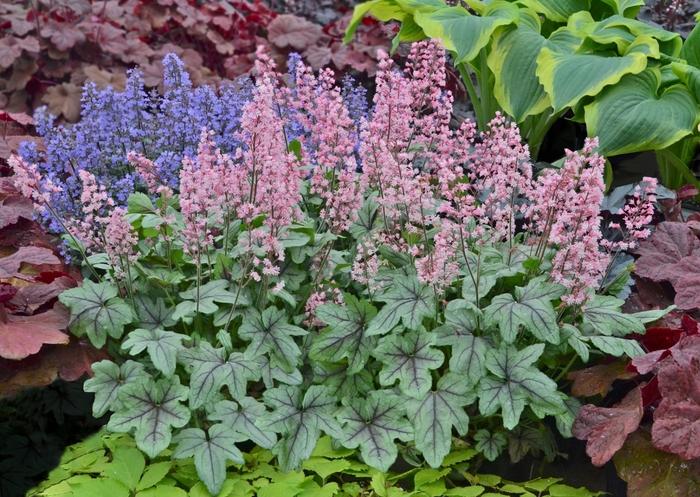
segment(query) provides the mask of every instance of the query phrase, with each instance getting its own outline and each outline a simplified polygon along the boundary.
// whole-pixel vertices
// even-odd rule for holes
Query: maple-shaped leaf
[[[700,346],[694,358],[680,363],[671,359],[664,361],[658,372],[659,389],[662,396],[661,402],[654,413],[654,421],[652,427],[652,438],[654,446],[662,450],[676,454],[686,460],[700,458]]]
[[[243,455],[235,445],[236,442],[242,441],[242,437],[230,427],[221,423],[210,426],[207,431],[197,428],[189,428],[181,431],[172,439],[176,446],[173,452],[173,457],[177,459],[181,458],[194,457],[195,468],[199,477],[213,496],[218,494],[226,477],[226,461],[230,460],[237,464],[244,464]]]
[[[71,331],[78,336],[87,335],[94,346],[100,349],[105,343],[108,335],[118,340],[123,333],[124,326],[132,322],[135,317],[132,308],[122,299],[118,297],[118,290],[116,286],[108,282],[96,283],[86,279],[80,287],[75,288],[65,291],[59,296],[59,300],[71,310]]]
[[[201,342],[195,348],[180,350],[179,359],[182,364],[191,369],[189,396],[190,407],[195,408],[202,406],[226,385],[233,398],[238,399],[245,397],[247,390],[247,382],[251,380],[255,381],[260,378],[260,361],[250,358],[239,352],[233,352],[227,355],[225,348],[215,348],[207,342]]]
[[[126,338],[122,343],[122,349],[129,352],[130,355],[135,356],[146,350],[155,368],[162,372],[165,376],[170,376],[175,372],[177,355],[179,351],[184,349],[182,344],[183,340],[189,340],[189,336],[160,329],[136,329],[128,334]]]
[[[634,378],[637,374],[628,370],[626,362],[618,360],[610,363],[597,365],[569,373],[567,378],[573,381],[571,392],[573,396],[580,397],[590,397],[598,395],[604,397],[611,390],[614,381]]]
[[[24,263],[33,265],[56,264],[61,264],[60,259],[54,255],[53,251],[47,248],[34,246],[23,246],[11,255],[0,258],[0,278],[11,278],[16,276],[20,270],[20,266]]]
[[[10,196],[0,202],[0,229],[1,229],[16,223],[21,219],[31,220],[33,218],[34,210],[33,204],[31,200],[22,196]]]
[[[677,222],[664,222],[659,224],[650,238],[641,242],[637,252],[640,256],[635,265],[635,273],[639,275],[656,281],[675,280],[678,264],[683,258],[700,253],[700,241],[687,223]]]
[[[424,317],[431,316],[435,313],[435,295],[433,290],[429,287],[420,283],[415,275],[407,276],[400,275],[394,278],[387,290],[374,299],[386,303],[379,312],[371,321],[366,333],[369,336],[389,333],[401,320],[405,327],[411,330],[418,330]]]
[[[373,374],[366,369],[350,375],[346,365],[315,362],[312,366],[314,374],[313,381],[317,384],[322,384],[330,389],[333,394],[341,400],[346,397],[351,397],[359,395],[364,395],[375,388]]]
[[[260,369],[262,377],[262,380],[266,388],[272,388],[276,386],[275,381],[288,385],[301,385],[303,381],[303,378],[299,369],[294,369],[290,372],[285,371],[277,364],[277,360],[266,355],[262,355],[255,359],[256,361],[260,361]]]
[[[621,311],[621,307],[624,301],[610,296],[595,295],[591,300],[584,305],[583,310],[583,325],[591,328],[596,334],[608,336],[612,335],[623,336],[634,333],[643,334],[645,330],[644,323],[637,317],[632,314],[626,314]]]
[[[309,334],[306,330],[288,323],[288,317],[284,311],[271,306],[261,313],[256,308],[248,313],[238,331],[239,338],[251,342],[246,351],[247,355],[253,358],[268,354],[277,361],[278,365],[288,372],[293,371],[298,363],[301,356],[301,352],[293,337]]]
[[[617,405],[609,408],[590,405],[584,405],[580,410],[572,428],[572,433],[576,438],[587,441],[586,450],[594,465],[601,466],[608,462],[623,445],[629,434],[635,431],[638,427],[643,415],[643,409],[641,389],[638,387],[633,390]]]
[[[92,409],[94,417],[98,418],[105,414],[108,410],[114,410],[120,389],[126,385],[148,380],[149,376],[145,371],[142,364],[129,360],[120,365],[108,360],[103,360],[92,364],[91,368],[93,373],[93,377],[85,381],[83,388],[87,392],[95,393]]]
[[[412,331],[402,335],[397,334],[382,338],[374,353],[375,357],[384,365],[379,374],[379,380],[382,386],[391,386],[398,380],[401,391],[412,397],[420,398],[431,388],[432,384],[431,370],[439,368],[444,361],[444,354],[434,347],[436,336],[430,333]]]
[[[452,440],[452,432],[453,426],[461,436],[467,435],[469,420],[464,408],[476,399],[473,391],[460,375],[453,373],[447,373],[438,382],[436,389],[430,391],[422,398],[409,400],[406,405],[408,416],[414,427],[416,448],[421,451],[427,463],[433,468],[437,468],[441,465],[444,458],[450,451]]]
[[[216,303],[235,304],[241,306],[249,304],[245,292],[237,292],[236,289],[230,290],[230,281],[221,279],[211,281],[199,287],[199,292],[196,287],[180,293],[180,297],[183,299],[176,307],[172,315],[172,319],[177,320],[187,317],[193,316],[198,312],[204,314],[214,314],[219,308]]]
[[[52,309],[42,313],[29,316],[21,316],[8,314],[0,302],[0,357],[15,360],[19,360],[38,353],[44,344],[67,344],[70,338],[67,334],[61,331],[67,327],[68,323],[67,313],[56,309]]]
[[[52,19],[41,26],[41,35],[46,38],[50,39],[57,49],[62,52],[67,52],[74,46],[85,41],[85,34],[72,23],[63,22],[61,23]]]
[[[273,410],[260,418],[257,424],[262,429],[271,429],[281,434],[281,438],[272,450],[277,457],[278,462],[283,471],[289,471],[300,467],[301,463],[309,457],[313,451],[322,431],[335,438],[341,438],[340,427],[337,422],[334,415],[337,405],[336,399],[325,386],[313,385],[304,392],[301,388],[286,386],[266,390],[263,395],[264,401]]]
[[[678,278],[673,283],[673,287],[676,292],[674,303],[678,308],[686,310],[692,310],[700,308],[700,254],[684,259],[678,270],[684,274]],[[684,270],[688,266],[688,271]]]
[[[273,447],[278,440],[274,432],[263,430],[256,425],[256,420],[263,417],[266,412],[265,406],[261,403],[250,397],[243,397],[236,402],[225,400],[217,402],[214,406],[212,411],[208,416],[208,420],[219,421],[230,427],[235,431],[243,435],[260,446],[269,449]]]
[[[525,287],[515,287],[515,297],[509,293],[498,295],[491,300],[491,304],[484,309],[484,318],[487,325],[497,325],[504,340],[508,343],[514,342],[521,326],[537,338],[555,344],[559,344],[559,327],[557,323],[557,316],[551,301],[560,298],[564,292],[563,287],[538,280],[533,280]]]
[[[344,297],[345,306],[330,303],[319,306],[315,312],[315,317],[329,327],[314,339],[310,353],[312,358],[322,361],[339,362],[346,358],[348,362],[348,373],[353,374],[363,369],[369,357],[377,342],[377,338],[365,336],[368,323],[376,314],[376,309],[366,301],[361,301],[350,295]]]
[[[481,313],[473,304],[461,299],[449,301],[445,311],[445,324],[434,330],[437,345],[451,345],[452,352],[450,356],[449,367],[450,371],[465,375],[470,384],[475,385],[485,373],[485,362],[488,343],[484,338],[475,336],[471,333],[477,328]]]
[[[21,312],[27,314],[31,314],[55,298],[67,289],[76,286],[76,282],[73,278],[65,276],[61,276],[48,283],[38,283],[20,287],[8,304],[15,309],[15,312]]]
[[[277,16],[268,26],[267,29],[268,33],[267,37],[269,41],[279,48],[291,47],[297,50],[302,50],[315,44],[323,34],[321,26],[311,22],[302,17],[291,14],[285,14]]]
[[[138,319],[138,325],[140,328],[151,329],[166,328],[174,326],[177,322],[172,317],[173,311],[165,303],[163,299],[159,298],[154,300],[144,295],[138,294],[133,297],[136,305],[136,312]]]
[[[507,438],[505,434],[499,431],[492,432],[485,429],[479,429],[474,436],[474,441],[476,442],[475,449],[482,453],[487,460],[491,461],[495,461],[505,448],[507,444]]]
[[[188,388],[180,384],[179,378],[176,376],[156,381],[148,380],[143,380],[125,385],[118,392],[119,409],[112,415],[107,427],[114,432],[126,433],[135,428],[135,434],[134,438],[138,447],[151,458],[155,457],[169,446],[172,438],[172,428],[180,428],[186,425],[190,418],[190,410],[181,403],[187,398]]]
[[[486,367],[491,374],[483,378],[478,385],[479,409],[483,415],[490,416],[500,408],[503,420],[503,426],[508,429],[513,429],[518,423],[524,407],[528,404],[535,412],[556,415],[567,410],[558,392],[557,384],[533,365],[540,357],[544,349],[544,344],[532,345],[520,350],[511,345],[503,344],[499,348],[489,350],[486,361]]]
[[[413,439],[413,430],[411,425],[405,417],[403,408],[396,398],[387,391],[371,391],[365,399],[358,397],[344,399],[342,408],[338,412],[338,420],[344,423],[343,430],[342,445],[351,448],[359,447],[363,461],[369,465],[382,471],[387,471],[396,459],[398,452],[395,442],[396,439],[407,442]]]

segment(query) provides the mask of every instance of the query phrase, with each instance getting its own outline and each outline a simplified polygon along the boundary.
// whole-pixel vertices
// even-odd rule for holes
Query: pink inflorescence
[[[623,207],[616,214],[622,216],[622,224],[615,222],[609,223],[609,228],[619,231],[622,239],[615,241],[603,240],[602,245],[610,251],[629,251],[635,249],[639,243],[649,237],[651,233],[648,227],[652,220],[655,211],[657,179],[652,177],[644,177],[641,183],[637,185]]]

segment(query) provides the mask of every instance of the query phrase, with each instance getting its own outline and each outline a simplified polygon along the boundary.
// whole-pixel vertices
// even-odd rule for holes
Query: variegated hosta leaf
[[[157,329],[137,329],[129,333],[129,334],[122,344],[122,349],[128,351],[133,357],[146,350],[155,368],[162,372],[165,376],[170,376],[175,372],[176,364],[177,352],[183,350],[182,340],[189,340],[189,336],[181,334],[156,328]]]
[[[522,0],[522,3],[539,14],[543,14],[548,20],[559,22],[566,22],[570,16],[576,12],[589,9],[591,0]]]
[[[367,325],[376,314],[376,309],[366,301],[360,301],[352,295],[345,295],[343,306],[330,303],[319,306],[316,310],[316,318],[326,324],[328,328],[314,338],[310,353],[312,358],[322,361],[337,362],[347,359],[348,365],[348,374],[353,374],[362,370],[376,345],[377,341],[376,337],[370,337],[366,336]]]
[[[461,376],[454,373],[448,373],[439,380],[436,390],[431,390],[422,398],[409,400],[407,404],[407,413],[414,426],[416,448],[421,451],[428,464],[435,468],[440,466],[444,458],[450,451],[452,439],[452,427],[456,428],[460,435],[466,435],[470,419],[463,408],[474,401],[475,395],[471,389]]]
[[[637,15],[639,11],[645,4],[645,0],[600,0],[607,4],[612,8],[615,13],[628,18],[634,19]]]
[[[126,385],[148,380],[149,376],[145,371],[142,364],[129,360],[126,361],[120,366],[109,360],[102,360],[91,365],[93,377],[85,381],[83,388],[87,392],[95,393],[92,409],[94,417],[98,418],[105,414],[108,410],[114,410],[118,397],[119,390]]]
[[[433,348],[436,336],[424,331],[422,332],[409,332],[403,335],[395,334],[382,339],[374,354],[384,365],[379,374],[379,381],[384,386],[391,386],[398,380],[401,391],[408,396],[420,397],[426,393],[432,386],[431,370],[439,368],[444,361],[444,355],[440,350]]]
[[[256,309],[251,310],[245,317],[243,323],[238,331],[239,337],[251,342],[246,352],[247,357],[255,358],[268,353],[284,371],[290,373],[294,371],[302,353],[294,339],[295,336],[305,336],[308,332],[303,329],[288,323],[288,317],[284,311],[270,306],[261,313]]]
[[[614,155],[647,150],[656,150],[666,148],[694,131],[699,115],[697,102],[685,86],[679,84],[661,88],[662,79],[660,71],[654,67],[639,74],[626,76],[616,85],[606,90],[595,100],[585,107],[585,119],[589,135],[599,137],[599,149],[602,154]]]
[[[398,451],[394,440],[409,441],[413,438],[413,431],[410,424],[406,419],[400,402],[387,391],[373,391],[365,398],[356,397],[344,400],[343,405],[338,414],[338,419],[344,423],[343,430],[342,444],[347,447],[352,448],[360,447],[360,452],[364,462],[382,471],[387,471],[396,459]]]
[[[174,437],[173,442],[177,444],[173,452],[173,458],[182,458],[193,457],[198,476],[204,483],[211,494],[217,495],[226,477],[226,461],[230,460],[238,464],[244,464],[243,455],[234,444],[243,440],[241,436],[230,427],[223,424],[215,424],[206,431],[198,428],[189,428],[181,431]]]
[[[240,399],[246,396],[247,390],[247,382],[258,380],[261,373],[259,360],[250,359],[240,352],[233,352],[227,356],[225,348],[215,348],[206,342],[201,342],[197,347],[182,350],[179,355],[179,359],[182,364],[191,369],[189,396],[190,406],[196,408],[203,405],[226,385],[234,399]]]
[[[287,386],[266,390],[263,395],[266,405],[272,408],[272,412],[268,412],[258,420],[257,424],[262,430],[271,429],[281,434],[281,438],[272,450],[277,457],[280,467],[285,471],[289,471],[299,467],[311,454],[320,436],[322,431],[335,438],[340,438],[341,432],[334,415],[337,405],[336,399],[325,386],[314,385],[309,387],[305,392],[300,388]]]
[[[503,344],[500,348],[488,350],[486,365],[491,375],[484,377],[478,386],[479,408],[483,415],[490,416],[500,409],[502,414],[504,428],[513,429],[518,423],[524,407],[528,405],[539,414],[543,413],[555,415],[565,412],[565,406],[554,381],[538,370],[534,365],[544,350],[544,344],[532,345],[520,350],[510,345]]]
[[[238,403],[225,400],[218,402],[214,405],[213,410],[208,416],[208,420],[220,421],[225,425],[231,427],[234,431],[243,435],[260,446],[268,449],[273,447],[277,440],[276,433],[260,429],[256,424],[256,420],[264,416],[266,412],[265,406],[261,403],[250,397],[244,397],[238,400]]]
[[[169,446],[172,438],[171,428],[180,428],[186,425],[190,418],[190,410],[180,403],[187,399],[188,388],[180,384],[179,378],[176,376],[158,381],[144,380],[126,385],[119,390],[118,397],[120,404],[119,408],[112,416],[107,427],[112,431],[125,433],[135,429],[135,440],[139,448],[150,457],[155,457]]]
[[[389,333],[401,321],[405,327],[411,330],[417,330],[421,325],[423,318],[434,314],[435,304],[435,295],[433,290],[427,286],[420,283],[415,275],[407,276],[396,276],[386,291],[374,299],[386,303],[370,323],[365,335],[370,336]]]
[[[403,20],[407,15],[404,9],[394,0],[371,0],[359,4],[354,7],[354,11],[345,33],[344,40],[345,44],[351,42],[355,32],[360,23],[365,16],[370,15],[383,22],[394,20]]]

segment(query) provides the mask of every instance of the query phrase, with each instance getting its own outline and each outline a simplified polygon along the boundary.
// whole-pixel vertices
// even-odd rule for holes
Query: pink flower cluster
[[[105,234],[105,251],[109,257],[117,277],[124,277],[125,268],[128,272],[128,265],[134,263],[136,259],[136,253],[134,249],[138,242],[136,235],[132,227],[126,218],[126,210],[120,207],[113,209],[106,221]]]
[[[82,190],[80,198],[83,214],[83,218],[66,220],[66,225],[73,236],[81,242],[88,253],[95,253],[105,249],[106,243],[105,227],[108,220],[110,211],[114,208],[114,202],[107,192],[105,186],[98,183],[94,175],[86,170],[79,170],[79,176],[82,186]]]
[[[150,192],[156,194],[163,194],[167,196],[172,196],[172,191],[169,187],[165,186],[158,176],[156,166],[152,161],[141,154],[133,151],[132,151],[127,154],[127,160],[133,167],[146,184]]]
[[[35,164],[29,164],[18,155],[12,154],[8,160],[8,164],[13,171],[13,175],[12,179],[16,187],[22,195],[32,200],[37,210],[42,212],[48,208],[50,204],[52,194],[61,192],[60,188],[53,184],[49,178],[42,178]]]
[[[636,248],[640,242],[648,238],[651,233],[648,227],[653,218],[656,199],[656,190],[658,183],[657,179],[653,177],[644,177],[641,184],[636,185],[630,197],[626,202],[624,207],[615,214],[622,215],[622,224],[613,221],[608,226],[613,230],[618,230],[621,235],[621,240],[615,241],[603,240],[602,245],[610,251],[630,251]]]

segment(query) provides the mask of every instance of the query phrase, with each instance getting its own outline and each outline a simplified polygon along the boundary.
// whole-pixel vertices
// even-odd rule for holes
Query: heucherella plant
[[[568,437],[578,407],[561,382],[573,364],[599,354],[636,356],[642,349],[625,335],[644,332],[644,324],[662,313],[622,314],[621,301],[601,286],[610,261],[622,245],[602,245],[600,209],[604,162],[592,138],[581,152],[568,152],[562,169],[548,169],[535,178],[528,151],[515,124],[498,115],[481,134],[472,121],[450,128],[452,96],[445,88],[444,52],[431,42],[414,43],[406,70],[400,72],[386,54],[382,55],[373,107],[358,129],[345,98],[327,70],[317,75],[301,64],[295,66],[295,83],[288,87],[262,52],[250,101],[244,106],[235,137],[241,146],[224,153],[211,129],[202,129],[196,151],[184,154],[176,186],[160,176],[154,161],[136,150],[124,152],[150,191],[131,194],[124,214],[90,176],[82,174],[85,216],[92,215],[91,231],[69,228],[94,272],[81,287],[64,292],[59,298],[72,312],[72,332],[108,348],[115,360],[98,362],[84,388],[95,393],[94,415],[110,413],[109,430],[134,433],[137,446],[152,458],[171,446],[173,458],[193,456],[200,477],[214,495],[225,478],[226,461],[244,462],[236,444],[249,440],[272,450],[283,470],[299,468],[325,432],[340,446],[358,449],[366,464],[386,471],[401,453],[410,460],[419,452],[431,467],[439,467],[457,433],[493,461],[507,446],[514,461],[533,451],[555,456],[554,440],[543,418],[554,417],[559,431]],[[619,228],[623,239],[637,238],[653,196],[650,184],[629,203]],[[35,166],[14,157],[17,182],[40,206],[51,205]]]

